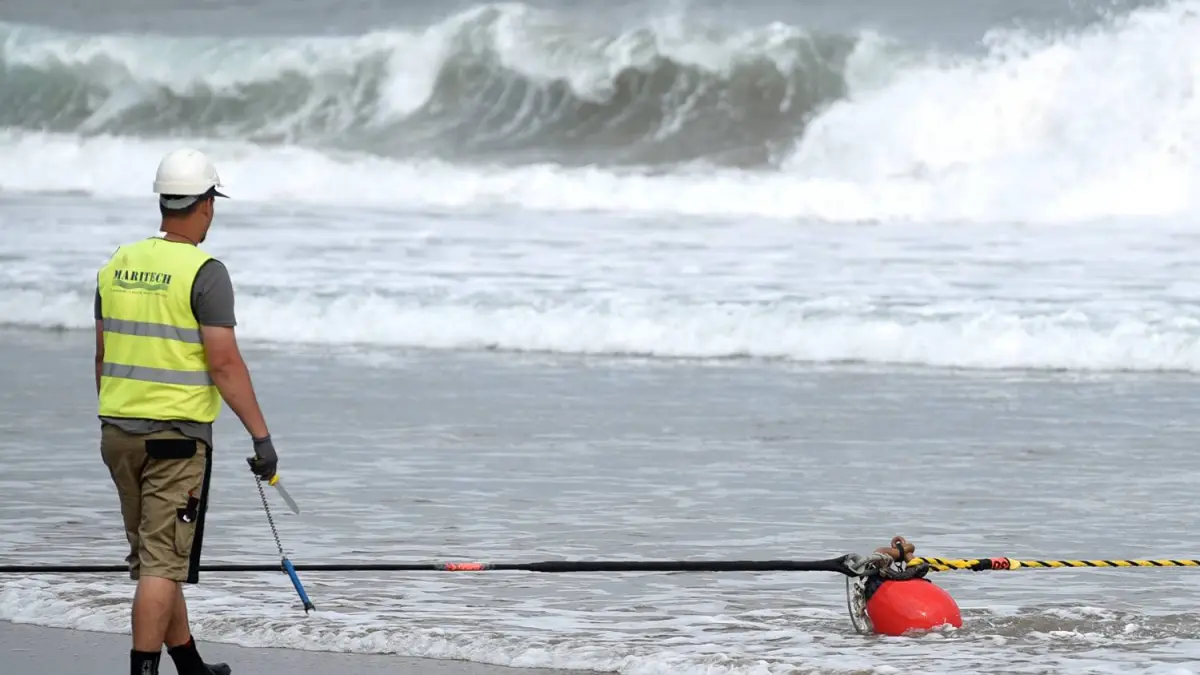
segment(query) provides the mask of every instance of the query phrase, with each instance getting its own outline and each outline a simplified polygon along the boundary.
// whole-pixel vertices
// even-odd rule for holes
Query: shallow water
[[[1168,376],[970,375],[924,371],[785,368],[751,364],[659,365],[616,361],[397,353],[382,367],[320,353],[255,353],[251,363],[283,461],[281,472],[305,514],[293,518],[271,497],[284,545],[295,562],[483,560],[497,562],[568,558],[819,558],[869,550],[901,532],[928,555],[1042,558],[1189,557],[1191,486],[1200,467],[1190,452],[1189,382]],[[1181,672],[1198,664],[1187,596],[1197,587],[1190,569],[1094,570],[939,573],[935,578],[964,608],[964,630],[916,638],[872,638],[855,635],[845,612],[843,579],[819,573],[710,574],[306,573],[301,576],[320,613],[304,618],[285,576],[209,574],[192,595],[198,636],[244,644],[440,656],[514,665],[573,667],[632,673],[749,673],[1003,670],[1007,672]],[[3,337],[7,387],[0,452],[4,562],[119,562],[122,545],[115,500],[96,452],[86,335],[8,332]],[[110,576],[0,578],[0,619],[119,631],[125,626],[129,582]],[[220,423],[208,560],[271,563],[277,555],[243,457],[247,449],[235,419]]]

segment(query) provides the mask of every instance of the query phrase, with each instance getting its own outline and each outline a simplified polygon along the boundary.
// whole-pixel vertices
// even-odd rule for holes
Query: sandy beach
[[[557,675],[599,671],[577,671],[511,668],[462,661],[412,658],[389,655],[370,655],[243,647],[209,642],[198,642],[199,649],[207,662],[227,662],[236,674],[272,675],[276,673],[294,675],[322,675],[335,672],[359,674],[386,673],[393,675]],[[128,668],[129,636],[116,634],[51,628],[0,621],[0,671],[6,674],[37,673],[41,675],[90,675],[118,672]],[[165,675],[174,672],[174,667],[164,649],[160,672]]]

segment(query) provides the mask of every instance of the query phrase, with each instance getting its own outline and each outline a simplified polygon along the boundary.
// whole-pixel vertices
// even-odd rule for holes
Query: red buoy
[[[962,622],[960,611],[955,601],[947,592],[926,579],[885,580],[870,596],[866,604],[866,611],[876,633],[897,637],[908,631],[925,631],[948,624],[956,628],[961,628]]]

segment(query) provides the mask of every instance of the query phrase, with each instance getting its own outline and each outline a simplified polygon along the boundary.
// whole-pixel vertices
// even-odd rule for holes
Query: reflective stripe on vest
[[[204,386],[213,384],[211,377],[207,372],[195,371],[180,371],[142,366],[136,366],[117,364],[106,362],[102,363],[101,372],[102,376],[137,380],[156,383],[185,385]]]
[[[97,281],[101,301],[104,359],[100,371],[101,379],[99,412],[100,416],[166,420],[171,419],[212,423],[220,412],[221,398],[208,372],[200,328],[191,310],[191,291],[197,271],[212,257],[194,246],[154,237],[119,248],[99,273]]]
[[[176,340],[196,344],[201,344],[201,332],[197,329],[186,329],[163,324],[133,321],[109,318],[103,318],[103,331],[128,335],[156,337]]]

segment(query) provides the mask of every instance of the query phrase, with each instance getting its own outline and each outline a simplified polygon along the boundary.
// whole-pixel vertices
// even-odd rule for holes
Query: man
[[[235,339],[234,297],[231,280],[223,264],[198,248],[210,228],[221,183],[212,162],[198,150],[182,149],[165,154],[158,167],[153,189],[159,196],[162,234],[120,247],[98,273],[95,306],[96,332],[96,377],[101,425],[101,453],[118,493],[130,553],[127,557],[131,578],[137,581],[132,610],[131,675],[157,675],[162,646],[166,645],[180,675],[230,675],[227,664],[204,664],[191,636],[181,583],[197,583],[212,464],[212,426],[224,400],[243,423],[253,442],[252,471],[265,481],[274,475],[278,460],[246,366]]]

